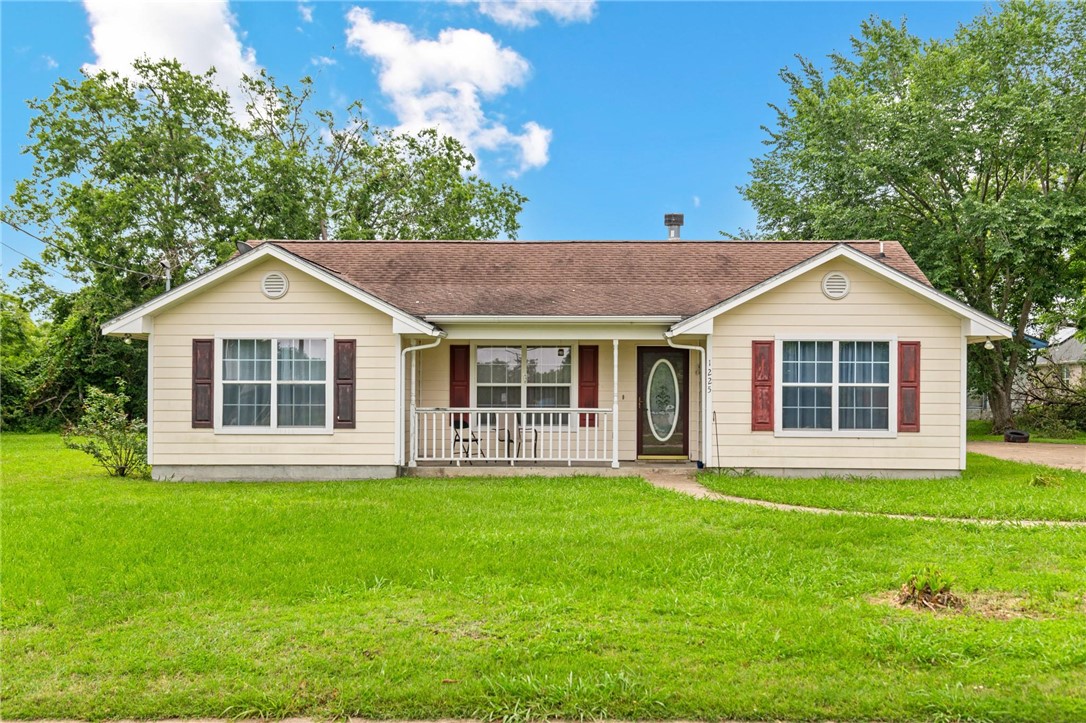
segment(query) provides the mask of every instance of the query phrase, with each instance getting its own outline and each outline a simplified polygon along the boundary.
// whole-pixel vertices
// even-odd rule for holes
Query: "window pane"
[[[241,340],[223,340],[223,381],[271,381],[271,340],[260,340],[245,339]]]
[[[297,340],[281,340],[277,341],[278,365],[277,371],[279,380],[284,381],[324,381],[326,377],[326,341],[322,339],[314,340],[295,339]]]
[[[270,426],[271,396],[271,384],[223,384],[223,426]]]
[[[570,408],[570,387],[528,387],[527,392],[527,406],[532,407],[555,408]]]
[[[520,386],[478,386],[477,391],[477,403],[479,407],[502,408],[511,408],[520,407]]]
[[[843,430],[849,429],[858,430],[888,430],[888,411],[889,387],[855,387],[841,386],[838,393],[839,407],[839,428]]]
[[[839,350],[839,381],[844,384],[884,384],[889,382],[889,342],[841,342]]]
[[[278,389],[277,423],[279,427],[324,427],[326,422],[325,384],[279,384]]]
[[[782,345],[784,359],[782,363],[782,382],[787,383],[832,383],[832,342],[806,342],[786,342]]]
[[[521,349],[517,347],[477,347],[477,382],[481,384],[491,383],[500,384],[521,384]]]
[[[782,429],[832,429],[832,387],[824,386],[808,387],[782,386]]]
[[[526,379],[529,384],[570,384],[572,380],[572,356],[570,347],[529,347],[527,351],[526,364]]]

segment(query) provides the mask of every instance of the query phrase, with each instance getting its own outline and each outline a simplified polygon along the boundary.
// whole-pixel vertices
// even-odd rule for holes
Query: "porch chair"
[[[460,450],[459,458],[467,458],[470,465],[472,457],[471,452],[473,444],[478,457],[487,457],[480,445],[480,441],[475,431],[471,426],[469,414],[455,414],[450,422],[453,432],[453,451]]]

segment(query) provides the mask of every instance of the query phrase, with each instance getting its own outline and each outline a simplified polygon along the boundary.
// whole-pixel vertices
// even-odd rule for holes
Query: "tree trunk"
[[[1008,429],[1013,428],[1014,424],[1011,402],[1011,380],[1007,379],[1000,383],[992,384],[988,393],[988,399],[992,414],[992,428],[994,433],[1000,434]]]

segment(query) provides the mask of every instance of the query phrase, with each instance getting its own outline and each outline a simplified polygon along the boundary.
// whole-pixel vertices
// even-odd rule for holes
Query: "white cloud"
[[[694,208],[700,208],[701,204],[701,200],[699,196],[695,195],[694,195],[692,201],[693,199],[693,204]]]
[[[186,2],[182,0],[151,2],[104,0],[84,0],[91,31],[91,43],[96,55],[96,63],[83,66],[90,72],[109,70],[125,75],[131,72],[132,62],[145,55],[153,59],[176,58],[191,72],[203,73],[213,66],[217,69],[217,81],[231,96],[235,112],[240,115],[244,112],[244,101],[240,94],[240,80],[243,74],[254,74],[258,68],[254,49],[242,45],[235,20],[225,0],[215,0],[207,2]]]
[[[587,22],[592,19],[596,6],[596,0],[478,0],[477,5],[479,11],[500,24],[520,29],[536,26],[539,22],[538,15],[547,14],[562,23]],[[464,4],[468,0],[452,0],[458,4]]]
[[[347,45],[376,60],[379,68],[378,81],[381,89],[389,98],[403,130],[412,131],[433,127],[459,139],[471,150],[511,151],[518,157],[519,172],[546,165],[552,132],[533,121],[523,124],[518,134],[499,121],[487,116],[482,107],[482,99],[495,97],[524,84],[530,72],[529,62],[511,49],[503,47],[490,35],[474,29],[445,29],[434,39],[416,38],[411,29],[400,23],[375,21],[370,10],[356,7],[348,12]]]
[[[328,66],[337,64],[337,61],[333,58],[326,56],[315,56],[310,59],[310,64],[318,66]]]
[[[304,2],[299,2],[297,8],[302,22],[307,23],[313,23],[313,14],[314,8],[312,5],[308,5]]]
[[[49,55],[42,55],[41,58],[47,68],[52,69],[56,69],[59,65],[55,58]]]

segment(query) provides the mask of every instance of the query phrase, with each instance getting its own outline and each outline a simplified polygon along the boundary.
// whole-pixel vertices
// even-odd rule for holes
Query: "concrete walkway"
[[[1008,520],[977,518],[964,518],[870,512],[802,506],[727,495],[710,490],[699,483],[693,472],[646,470],[641,473],[645,480],[656,487],[688,495],[697,498],[755,506],[781,511],[813,514],[878,518],[887,519],[949,523],[964,523],[984,525],[1004,525],[1024,527],[1086,527],[1086,521],[1034,520]]]
[[[982,441],[980,442],[968,442],[967,447],[968,451],[1011,461],[1040,464],[1048,466],[1086,472],[1086,445],[1076,444],[1031,443],[1009,443],[994,441]]]

